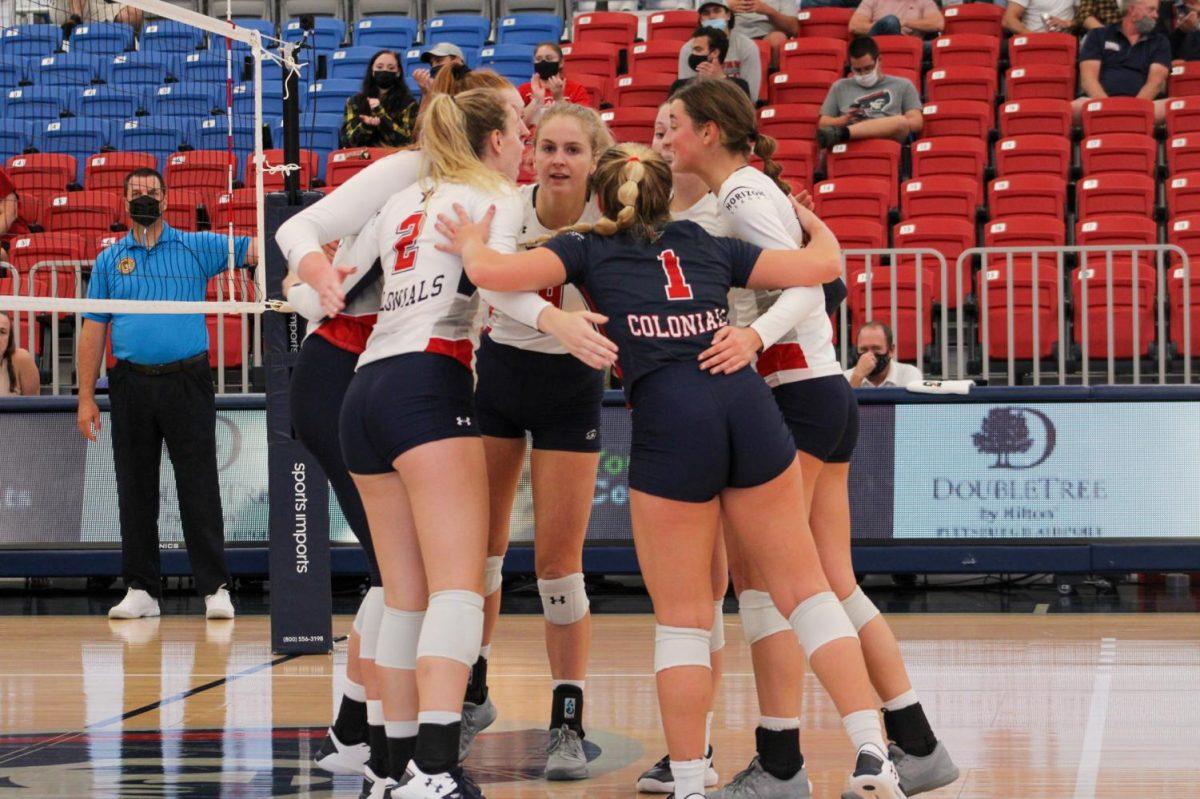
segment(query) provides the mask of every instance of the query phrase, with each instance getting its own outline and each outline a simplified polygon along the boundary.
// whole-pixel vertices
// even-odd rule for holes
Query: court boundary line
[[[1098,778],[1113,677],[1115,673],[1117,638],[1107,637],[1101,639],[1097,666],[1081,750],[1080,760],[1076,776],[1074,799],[1095,799]]]

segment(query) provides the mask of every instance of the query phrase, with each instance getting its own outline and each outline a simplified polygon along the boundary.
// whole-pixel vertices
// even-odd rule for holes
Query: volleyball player
[[[836,360],[825,294],[809,288],[799,304],[786,308],[785,301],[760,292],[747,310],[702,357],[702,367],[719,372],[738,369],[755,358],[794,436],[804,479],[805,503],[824,572],[859,633],[875,689],[884,700],[884,717],[904,792],[918,793],[951,783],[959,776],[943,744],[937,741],[911,686],[893,634],[872,603],[857,586],[851,561],[848,489],[849,462],[858,434],[857,404]],[[746,163],[752,147],[769,165],[773,142],[756,134],[754,108],[741,97],[715,86],[697,84],[681,90],[672,98],[667,142],[674,152],[676,168],[699,176],[716,195],[736,237],[764,246],[788,246],[800,232],[783,186],[777,184],[778,168],[764,174]],[[736,543],[729,552],[744,625],[750,643],[763,719],[756,733],[758,756],[718,797],[804,796],[809,789],[799,745],[800,652],[787,632],[788,625],[769,600],[762,575],[738,553]]]
[[[451,242],[438,247],[461,255],[467,275],[475,284],[503,291],[539,290],[571,281],[581,286],[592,305],[611,319],[608,328],[619,348],[626,394],[633,407],[633,440],[630,465],[630,500],[635,544],[656,617],[656,669],[659,698],[677,798],[704,797],[705,718],[711,701],[711,557],[722,508],[746,558],[762,571],[776,606],[784,609],[818,676],[831,694],[859,754],[848,788],[859,794],[886,798],[903,796],[884,745],[873,693],[854,629],[821,572],[806,521],[789,518],[803,500],[803,482],[790,434],[766,384],[749,368],[723,374],[697,369],[697,358],[727,321],[726,293],[733,284],[763,289],[805,284],[818,286],[840,272],[839,248],[833,235],[809,210],[798,209],[813,240],[807,249],[765,251],[738,240],[713,238],[692,222],[669,222],[671,179],[668,165],[645,146],[625,144],[606,151],[597,168],[595,187],[605,217],[588,233],[568,232],[531,251],[503,254],[486,245],[495,208],[482,217],[460,207],[438,218],[438,228]]]

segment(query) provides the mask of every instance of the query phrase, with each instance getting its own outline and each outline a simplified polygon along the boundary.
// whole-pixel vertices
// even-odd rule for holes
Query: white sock
[[[582,691],[585,687],[585,680],[554,680],[552,686],[552,690],[564,685],[576,687]]]
[[[491,643],[481,646],[480,651],[480,657],[486,660],[490,659],[491,647]]]
[[[706,758],[709,749],[711,745],[711,731],[714,718],[714,711],[710,711],[706,714],[705,731],[705,754]]]
[[[918,703],[919,699],[915,690],[910,688],[909,690],[890,700],[884,702],[882,707],[886,710],[892,712],[904,709]]]
[[[462,716],[461,711],[420,711],[418,715],[418,723],[423,724],[448,725],[461,722]]]
[[[775,717],[761,716],[759,726],[770,731],[782,731],[794,729],[799,729],[799,717],[793,717],[789,718],[781,717]]]
[[[355,682],[347,677],[344,684],[343,695],[348,699],[358,702],[365,703],[366,699],[365,688],[360,684]]]
[[[851,713],[843,717],[842,723],[856,750],[860,749],[867,744],[874,744],[883,754],[887,751],[884,742],[878,711],[871,709]]]
[[[387,738],[398,739],[416,737],[418,733],[419,723],[414,720],[412,721],[385,721],[384,725]]]
[[[675,783],[674,794],[675,799],[683,799],[695,795],[704,796],[704,779],[707,768],[707,761],[703,758],[684,761],[670,760],[670,767]]]
[[[382,726],[385,722],[383,708],[383,704],[381,699],[375,700],[369,699],[366,701],[367,709],[367,718],[369,726]]]

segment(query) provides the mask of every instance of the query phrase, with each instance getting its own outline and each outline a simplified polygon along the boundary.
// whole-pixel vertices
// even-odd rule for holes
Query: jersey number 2
[[[667,280],[665,288],[667,300],[688,300],[693,299],[693,292],[691,287],[686,281],[681,269],[680,262],[672,249],[667,249],[660,253],[658,258],[666,275]]]
[[[425,215],[424,212],[417,212],[405,218],[397,228],[398,238],[394,246],[397,256],[393,270],[394,274],[409,270],[414,267],[418,249],[416,242],[421,232]]]

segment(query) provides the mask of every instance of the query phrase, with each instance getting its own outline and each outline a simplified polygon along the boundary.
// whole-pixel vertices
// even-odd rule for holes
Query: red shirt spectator
[[[535,72],[530,81],[521,85],[518,90],[525,105],[523,116],[524,121],[531,130],[536,126],[544,108],[556,102],[567,102],[587,105],[589,99],[588,92],[584,86],[569,80],[564,76],[562,49],[554,42],[545,42],[538,45],[535,50],[534,61]]]
[[[26,221],[19,214],[17,191],[4,168],[0,166],[0,248],[7,250],[10,242],[13,238],[29,233],[30,229]]]

